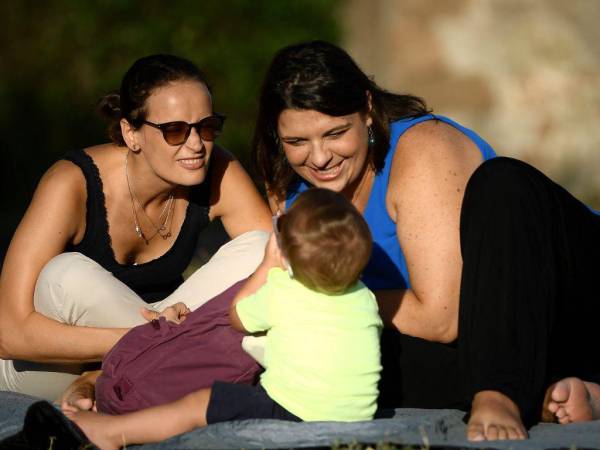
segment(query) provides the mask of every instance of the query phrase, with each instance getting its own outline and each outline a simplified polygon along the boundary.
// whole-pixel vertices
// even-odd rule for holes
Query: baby
[[[210,388],[196,391],[174,402],[119,416],[107,416],[87,411],[66,413],[100,449],[115,449],[126,444],[155,442],[216,422],[257,418],[271,418],[296,421],[355,421],[372,419],[376,408],[380,365],[379,337],[382,325],[374,295],[358,280],[369,259],[372,243],[368,226],[353,205],[340,194],[324,189],[313,188],[302,193],[286,213],[274,218],[274,232],[267,246],[263,261],[237,294],[231,305],[230,318],[233,328],[250,333],[266,331],[265,362],[266,369],[257,386],[217,382]]]

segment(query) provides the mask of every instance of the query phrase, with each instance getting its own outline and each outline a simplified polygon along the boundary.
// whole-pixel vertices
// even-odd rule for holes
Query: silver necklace
[[[165,240],[172,236],[170,230],[172,219],[172,213],[174,209],[174,194],[171,192],[158,218],[158,222],[160,226],[156,225],[152,219],[147,214],[142,206],[140,201],[136,197],[132,182],[129,177],[128,170],[128,159],[130,150],[126,153],[125,164],[125,172],[127,184],[131,202],[132,214],[135,226],[135,231],[139,238],[144,240],[147,245],[158,234]],[[138,218],[136,204],[146,219],[155,230],[151,236],[147,237],[143,231]]]

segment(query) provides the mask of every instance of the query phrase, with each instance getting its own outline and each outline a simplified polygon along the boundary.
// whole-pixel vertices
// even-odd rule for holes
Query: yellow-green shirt
[[[308,289],[279,268],[269,270],[267,283],[254,294],[241,300],[235,308],[246,331],[251,333],[268,330],[265,351],[265,364],[267,368],[261,377],[261,383],[271,398],[293,414],[306,421],[354,421],[371,419],[375,411],[378,392],[378,383],[381,369],[379,339],[382,325],[374,295],[360,282],[341,295],[329,295]]]

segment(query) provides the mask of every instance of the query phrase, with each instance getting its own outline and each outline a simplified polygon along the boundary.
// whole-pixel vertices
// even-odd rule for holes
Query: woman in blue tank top
[[[304,190],[314,185],[342,192],[364,214],[373,235],[374,251],[362,279],[376,293],[382,317],[388,328],[382,339],[384,373],[380,387],[380,407],[452,407],[471,409],[467,431],[469,440],[526,438],[526,427],[539,420],[543,403],[544,417],[563,423],[600,418],[594,405],[600,402],[599,380],[600,362],[588,358],[598,340],[593,331],[600,304],[589,300],[595,296],[594,257],[600,250],[600,217],[530,165],[510,158],[496,158],[493,149],[472,131],[447,118],[431,114],[421,98],[385,92],[369,79],[343,50],[325,42],[317,41],[286,47],[275,55],[263,84],[253,146],[253,161],[265,184],[272,211],[283,210]]]

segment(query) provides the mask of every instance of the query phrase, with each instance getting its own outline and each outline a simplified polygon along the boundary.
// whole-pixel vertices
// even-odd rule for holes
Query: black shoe
[[[8,437],[0,441],[0,450],[29,450],[33,449],[28,444],[26,440],[22,431],[14,435]]]
[[[80,450],[85,448],[86,450],[97,449],[89,440],[77,425],[69,419],[51,404],[45,401],[40,401],[31,405],[28,409],[25,416],[23,429],[21,433],[30,449],[49,450]]]

